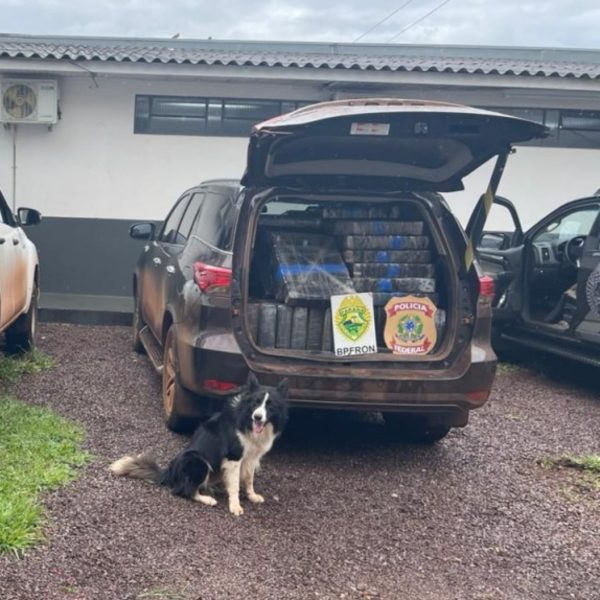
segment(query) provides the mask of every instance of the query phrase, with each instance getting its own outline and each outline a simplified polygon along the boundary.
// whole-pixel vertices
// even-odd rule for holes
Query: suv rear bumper
[[[283,377],[288,377],[290,404],[299,407],[348,410],[445,414],[455,427],[466,424],[469,411],[480,407],[486,402],[492,387],[496,369],[496,358],[491,348],[472,346],[453,367],[442,372],[423,369],[422,374],[412,370],[402,377],[403,368],[379,370],[373,368],[371,376],[363,376],[358,368],[349,373],[347,363],[338,369],[331,363],[320,367],[300,361],[295,365],[268,365],[263,362],[259,365],[248,364],[231,334],[224,334],[218,347],[207,347],[206,338],[197,338],[193,345],[180,340],[179,358],[182,382],[185,387],[204,397],[224,398],[236,390],[217,392],[205,386],[207,381],[239,383],[245,381],[250,368],[255,371],[262,384],[276,386]]]

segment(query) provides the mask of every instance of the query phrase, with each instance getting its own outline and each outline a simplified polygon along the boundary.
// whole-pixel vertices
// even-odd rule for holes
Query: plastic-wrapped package
[[[269,303],[261,303],[259,310],[258,340],[258,344],[263,347],[267,347],[271,348],[275,346],[277,315],[277,308],[275,304]]]
[[[333,238],[320,234],[309,234],[294,232],[267,232],[266,237],[269,248],[268,264],[265,268],[265,289],[277,299],[291,305],[315,302],[326,304],[332,295],[350,293],[354,288],[347,268]]]
[[[427,293],[435,292],[436,286],[436,281],[432,278],[369,278],[363,277],[353,279],[357,292],[401,292],[406,294],[418,292]]]
[[[344,261],[351,264],[360,263],[401,263],[405,264],[420,263],[430,263],[432,260],[432,253],[428,250],[344,250],[343,255]]]
[[[343,238],[343,249],[356,250],[421,250],[429,248],[430,240],[429,236],[419,235],[414,236],[408,235],[373,235],[369,236],[363,235],[348,235]]]
[[[293,317],[294,308],[282,304],[278,304],[276,317],[277,321],[276,328],[276,340],[275,344],[277,348],[291,348],[291,341]]]
[[[332,316],[331,309],[327,308],[325,312],[323,323],[322,336],[322,344],[321,346],[323,351],[333,351],[333,337],[332,320]]]
[[[306,348],[309,350],[321,350],[322,344],[322,334],[324,315],[325,311],[324,308],[318,307],[311,307],[309,311],[307,333],[307,339]]]
[[[304,307],[295,307],[292,324],[291,342],[290,347],[293,349],[306,350],[308,321],[308,308]]]
[[[391,263],[355,263],[352,268],[353,278],[361,277],[376,278],[399,278],[406,277],[431,278],[435,276],[435,269],[433,265],[429,264],[413,264]]]
[[[424,223],[421,221],[396,221],[376,220],[374,221],[338,221],[333,224],[333,233],[337,235],[358,235],[362,236],[369,235],[423,235]]]

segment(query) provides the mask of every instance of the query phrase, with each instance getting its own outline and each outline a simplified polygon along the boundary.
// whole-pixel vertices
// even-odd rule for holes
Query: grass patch
[[[524,370],[518,365],[513,363],[505,362],[499,362],[497,365],[497,374],[509,374],[518,372]]]
[[[79,449],[84,433],[79,427],[47,409],[31,406],[7,396],[0,396],[0,552],[11,552],[18,555],[24,550],[42,539],[42,527],[44,520],[44,511],[39,501],[40,493],[55,489],[74,478],[78,468],[88,460],[88,455]],[[33,357],[33,371],[48,363],[46,358],[41,359]],[[0,362],[4,366],[4,358]]]
[[[594,454],[577,456],[569,455],[564,455],[557,457],[540,459],[538,462],[543,468],[570,469],[580,472],[577,481],[577,486],[583,490],[591,490],[600,491],[600,455]]]
[[[545,462],[546,466],[553,466],[568,467],[598,475],[600,478],[600,455],[593,455],[572,456],[566,455],[556,458],[546,459]]]
[[[54,363],[53,358],[39,350],[34,348],[33,350],[22,355],[13,355],[15,356],[6,355],[0,357],[0,383],[15,383],[22,375],[38,373],[53,367]]]

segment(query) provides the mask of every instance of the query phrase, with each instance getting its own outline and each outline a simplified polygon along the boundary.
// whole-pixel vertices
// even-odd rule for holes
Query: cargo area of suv
[[[447,317],[456,314],[455,286],[450,275],[456,269],[449,257],[452,252],[429,211],[426,195],[406,194],[404,198],[389,200],[374,198],[332,199],[277,196],[263,203],[257,222],[250,265],[247,322],[253,342],[261,349],[284,353],[291,350],[296,356],[334,358],[330,296],[358,292],[372,292],[376,324],[377,354],[392,355],[384,340],[385,306],[393,297],[412,295],[431,299],[437,308],[436,315],[437,343],[428,356],[428,360],[446,346]],[[469,296],[476,297],[476,289]],[[471,285],[479,286],[475,279]]]

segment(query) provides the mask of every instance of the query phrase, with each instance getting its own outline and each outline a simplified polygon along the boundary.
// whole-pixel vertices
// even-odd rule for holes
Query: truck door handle
[[[160,258],[156,257],[152,259],[155,266],[158,266],[162,264],[162,262]]]

